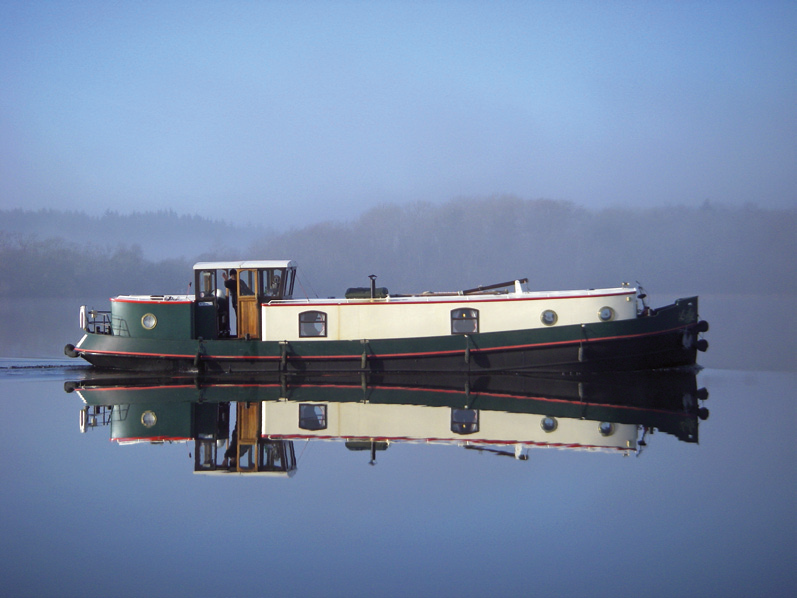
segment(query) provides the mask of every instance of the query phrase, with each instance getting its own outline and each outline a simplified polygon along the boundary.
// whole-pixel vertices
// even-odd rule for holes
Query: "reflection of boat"
[[[293,261],[201,262],[194,266],[195,295],[121,296],[112,299],[109,313],[81,308],[81,326],[86,332],[78,344],[65,346],[66,355],[83,358],[97,366],[128,370],[166,371],[307,373],[318,372],[459,372],[562,371],[575,372],[647,370],[695,365],[697,351],[708,347],[698,336],[709,328],[706,322],[698,319],[698,297],[686,298],[656,310],[647,309],[641,289],[630,287],[551,292],[530,292],[522,288],[525,279],[455,292],[433,292],[415,295],[390,295],[384,287],[377,288],[372,275],[370,288],[353,288],[340,299],[295,299],[293,293],[296,265]]]
[[[195,440],[195,472],[251,472],[291,474],[296,468],[293,441],[318,439],[343,441],[350,450],[371,450],[372,456],[396,442],[445,443],[525,458],[532,447],[546,447],[629,453],[639,450],[638,434],[660,430],[687,442],[698,442],[698,420],[708,414],[698,403],[707,396],[705,389],[698,390],[694,373],[660,372],[622,376],[550,379],[514,376],[468,377],[343,376],[247,378],[225,376],[193,378],[179,378],[93,376],[66,385],[68,391],[76,391],[86,404],[81,414],[81,430],[102,422],[111,426],[111,438],[119,442]],[[235,414],[234,429],[230,434],[231,414]]]

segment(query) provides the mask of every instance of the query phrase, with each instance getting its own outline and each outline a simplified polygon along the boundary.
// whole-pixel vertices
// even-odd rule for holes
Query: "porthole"
[[[544,325],[549,326],[555,325],[558,319],[558,316],[555,311],[551,310],[544,310],[541,315],[541,320]]]
[[[154,426],[157,422],[157,417],[155,413],[151,410],[147,410],[142,414],[141,418],[141,422],[146,428],[150,428]]]
[[[612,308],[608,306],[604,306],[598,311],[600,320],[605,322],[613,320],[615,316],[615,312]]]
[[[615,431],[615,427],[613,423],[609,422],[601,422],[599,425],[599,431],[602,436],[607,437],[612,435]]]
[[[155,328],[157,324],[157,319],[155,315],[151,313],[148,313],[141,317],[141,323],[142,327],[148,330],[151,330]]]
[[[543,430],[549,433],[554,431],[558,428],[558,423],[556,419],[552,417],[544,417],[541,421],[540,425]]]

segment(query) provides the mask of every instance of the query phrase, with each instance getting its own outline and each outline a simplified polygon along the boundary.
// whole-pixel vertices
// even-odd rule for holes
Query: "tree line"
[[[287,256],[296,259],[321,296],[340,293],[348,286],[365,286],[368,274],[379,274],[379,284],[395,292],[461,289],[527,277],[531,288],[542,290],[592,288],[639,282],[659,292],[774,293],[796,293],[795,271],[797,248],[797,210],[765,210],[750,206],[735,208],[716,206],[590,210],[565,201],[525,200],[513,197],[496,197],[487,199],[463,199],[441,204],[386,205],[371,209],[352,223],[321,223],[255,244],[253,254],[268,256]]]
[[[172,294],[185,293],[190,279],[190,262],[183,259],[170,259],[151,261],[144,258],[139,244],[108,246],[75,243],[58,237],[43,239],[14,235],[0,230],[0,297],[76,297],[115,296],[119,294]]]
[[[458,199],[442,204],[381,205],[367,211],[354,221],[313,223],[304,228],[281,233],[258,234],[255,241],[230,229],[226,244],[208,242],[185,256],[148,257],[141,246],[156,240],[124,225],[124,216],[114,215],[119,219],[115,243],[80,244],[60,238],[0,230],[0,296],[42,297],[59,296],[79,297],[131,293],[186,293],[193,261],[223,259],[294,259],[299,263],[300,279],[296,294],[312,296],[340,295],[350,286],[367,286],[369,273],[379,275],[378,284],[395,293],[461,289],[527,277],[533,289],[591,288],[638,281],[655,292],[736,293],[797,293],[795,277],[797,211],[710,205],[697,207],[623,208],[592,210],[564,201],[532,200],[503,196],[479,199]],[[161,235],[157,213],[146,217],[155,235]],[[201,231],[207,231],[207,221],[199,220]],[[89,230],[78,237],[93,238]],[[190,232],[190,219],[183,222]]]

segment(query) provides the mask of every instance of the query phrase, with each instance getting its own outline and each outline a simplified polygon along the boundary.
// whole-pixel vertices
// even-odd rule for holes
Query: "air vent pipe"
[[[372,300],[375,299],[376,293],[376,282],[377,275],[369,275],[370,281],[370,297]]]

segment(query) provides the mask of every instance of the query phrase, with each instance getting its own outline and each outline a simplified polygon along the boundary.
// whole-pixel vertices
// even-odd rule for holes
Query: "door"
[[[257,270],[242,269],[238,271],[238,289],[237,300],[238,306],[236,315],[238,319],[237,326],[237,337],[242,338],[248,336],[251,338],[260,338],[260,307],[257,294],[258,284],[258,274]]]
[[[237,451],[237,471],[258,471],[258,458],[259,454],[258,447],[261,431],[261,414],[262,406],[261,402],[243,403],[239,401],[236,405]]]

